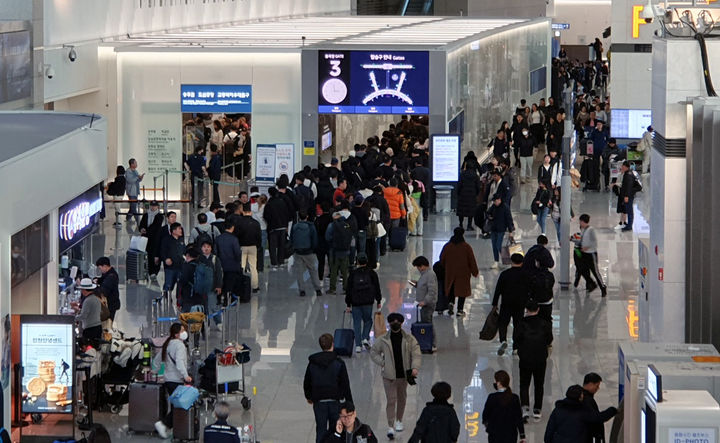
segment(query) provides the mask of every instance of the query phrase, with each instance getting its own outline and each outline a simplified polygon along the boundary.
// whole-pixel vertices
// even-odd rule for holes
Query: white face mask
[[[20,257],[20,254],[18,253],[12,253],[12,258],[16,258]]]
[[[528,133],[527,131],[523,131],[522,133],[525,137],[526,135],[527,137]]]
[[[179,338],[183,341],[184,341],[188,339],[188,335],[187,331],[182,331],[179,336]]]

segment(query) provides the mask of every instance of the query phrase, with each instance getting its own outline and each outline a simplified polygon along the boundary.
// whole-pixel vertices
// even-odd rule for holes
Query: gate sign
[[[188,113],[248,113],[252,112],[252,89],[251,85],[203,85],[183,84],[181,87],[181,111]]]
[[[70,202],[62,206],[58,211],[59,223],[59,229],[60,251],[62,252],[68,249],[80,241],[91,232],[94,225],[98,222],[100,214],[103,208],[102,194],[99,187],[95,186]]]

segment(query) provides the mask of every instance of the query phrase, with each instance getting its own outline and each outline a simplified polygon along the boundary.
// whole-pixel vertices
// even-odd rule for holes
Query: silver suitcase
[[[131,383],[129,389],[129,407],[128,426],[131,431],[136,432],[155,432],[154,423],[165,416],[166,404],[164,390],[162,384],[150,383]]]
[[[177,440],[190,441],[199,440],[200,428],[199,414],[197,406],[192,406],[188,411],[178,407],[173,408],[173,439]]]
[[[148,281],[147,252],[134,249],[128,249],[126,256],[126,281],[135,281],[137,282],[141,280]]]

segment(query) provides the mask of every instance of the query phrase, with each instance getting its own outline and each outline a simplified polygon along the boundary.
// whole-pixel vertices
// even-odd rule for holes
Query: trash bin
[[[453,186],[447,185],[436,185],[432,187],[435,191],[435,204],[437,213],[451,213],[451,198],[452,194]]]

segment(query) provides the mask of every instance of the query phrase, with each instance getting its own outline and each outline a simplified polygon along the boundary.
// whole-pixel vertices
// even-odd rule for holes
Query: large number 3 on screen
[[[341,71],[340,67],[341,61],[339,60],[329,60],[331,68],[329,74],[331,76],[336,77],[340,75]]]

